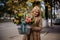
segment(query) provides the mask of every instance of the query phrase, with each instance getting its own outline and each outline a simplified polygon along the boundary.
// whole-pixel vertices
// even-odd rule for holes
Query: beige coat
[[[40,40],[40,32],[42,28],[42,22],[41,17],[37,17],[33,19],[35,19],[35,22],[32,27],[32,31],[30,36],[30,40]],[[32,37],[32,38],[31,39],[31,37]]]
[[[32,27],[31,31],[29,35],[25,35],[23,39],[24,40],[26,40],[27,37],[27,40],[40,40],[40,32],[42,28],[42,20],[41,16],[38,17],[33,18],[35,19],[35,20],[34,24],[30,27]]]

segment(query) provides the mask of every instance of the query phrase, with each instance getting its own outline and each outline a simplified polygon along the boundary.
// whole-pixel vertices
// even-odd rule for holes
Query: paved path
[[[24,35],[21,35],[18,33],[17,26],[11,22],[7,22],[3,23],[0,23],[0,40],[22,40],[23,36]],[[60,33],[56,32],[51,32],[47,34],[45,33],[41,33],[41,40],[60,40]],[[45,31],[47,29],[42,30]],[[48,28],[47,30],[49,31]],[[55,27],[55,29],[56,29],[56,28]],[[51,29],[51,31],[52,31],[52,30]]]

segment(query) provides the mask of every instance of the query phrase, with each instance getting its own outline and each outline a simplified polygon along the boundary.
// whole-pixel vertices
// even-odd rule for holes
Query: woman
[[[36,40],[40,40],[40,32],[42,28],[42,23],[41,14],[40,10],[38,6],[35,6],[32,11],[35,21],[33,25],[32,26],[32,31],[31,35],[33,35],[33,38],[31,39]]]
[[[31,30],[30,34],[26,36],[25,35],[24,40],[26,40],[26,38],[25,37],[27,37],[27,39],[28,40],[41,40],[40,37],[40,32],[42,28],[42,21],[40,9],[38,6],[35,6],[32,11],[33,17],[34,15],[34,20],[35,20],[33,25],[31,26]]]
[[[34,3],[34,8],[32,10],[32,15],[34,16],[34,20],[35,20],[32,26],[31,27],[31,31],[29,35],[25,35],[23,40],[26,40],[27,37],[27,40],[41,40],[40,37],[40,32],[42,28],[42,22],[41,11],[39,7],[39,3]],[[37,6],[37,4],[38,4],[38,5]]]

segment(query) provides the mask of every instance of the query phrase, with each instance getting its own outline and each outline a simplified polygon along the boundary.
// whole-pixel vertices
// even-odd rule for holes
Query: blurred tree
[[[8,0],[6,3],[8,11],[13,11],[14,13],[15,14],[22,9],[25,9],[23,8],[27,6],[24,5],[26,5],[25,1],[26,3],[26,0]]]
[[[0,0],[0,17],[3,16],[4,10],[5,6],[4,8],[4,3]]]

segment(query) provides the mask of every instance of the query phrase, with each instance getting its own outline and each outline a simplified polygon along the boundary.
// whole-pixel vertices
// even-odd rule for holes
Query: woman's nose
[[[36,13],[35,11],[34,13]]]

